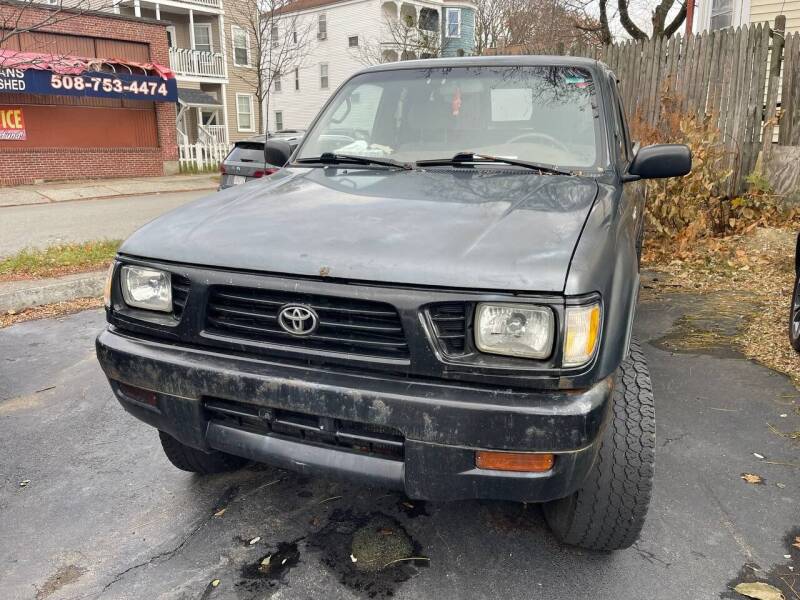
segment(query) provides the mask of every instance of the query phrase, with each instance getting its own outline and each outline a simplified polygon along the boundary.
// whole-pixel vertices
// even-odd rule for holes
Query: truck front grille
[[[433,304],[430,309],[430,316],[435,328],[435,333],[445,351],[449,355],[463,355],[466,351],[469,306],[465,303],[459,302]]]
[[[190,281],[185,277],[178,275],[172,274],[171,279],[173,306],[173,313],[178,320],[181,317],[187,301],[190,289]]]
[[[319,416],[209,397],[204,404],[206,417],[210,420],[232,427],[266,435],[272,435],[289,438],[306,443],[325,446],[337,449],[402,461],[404,457],[404,436],[400,431],[384,426]]]
[[[404,359],[410,355],[399,315],[393,306],[385,303],[330,296],[312,295],[283,291],[227,286],[212,286],[209,297],[206,321],[207,332],[243,341],[340,353]],[[314,309],[319,318],[319,326],[311,335],[297,336],[283,330],[278,323],[278,314],[283,306],[297,304]]]

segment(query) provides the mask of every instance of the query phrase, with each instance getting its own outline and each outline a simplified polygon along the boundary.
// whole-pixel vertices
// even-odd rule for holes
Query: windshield
[[[475,67],[404,69],[366,73],[354,77],[341,88],[307,135],[297,159],[309,159],[328,153],[391,159],[403,162],[450,158],[461,151],[572,168],[598,167],[601,159],[599,123],[594,85],[589,71],[573,67],[520,67],[484,66]]]

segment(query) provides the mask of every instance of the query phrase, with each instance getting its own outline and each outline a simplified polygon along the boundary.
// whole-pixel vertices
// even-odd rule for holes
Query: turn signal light
[[[483,451],[476,451],[476,467],[482,469],[523,472],[535,472],[537,473],[546,472],[552,469],[554,462],[554,455],[551,453],[526,453]]]

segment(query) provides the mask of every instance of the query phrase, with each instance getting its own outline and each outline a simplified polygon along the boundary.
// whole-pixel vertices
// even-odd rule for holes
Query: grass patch
[[[52,246],[45,249],[25,249],[15,254],[0,260],[0,280],[43,278],[102,268],[113,259],[122,240],[102,240],[82,243],[68,244]]]

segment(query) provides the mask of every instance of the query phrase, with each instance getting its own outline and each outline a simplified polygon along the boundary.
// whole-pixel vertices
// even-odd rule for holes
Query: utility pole
[[[695,3],[695,0],[686,0],[687,4],[685,35],[686,39],[692,34]]]

